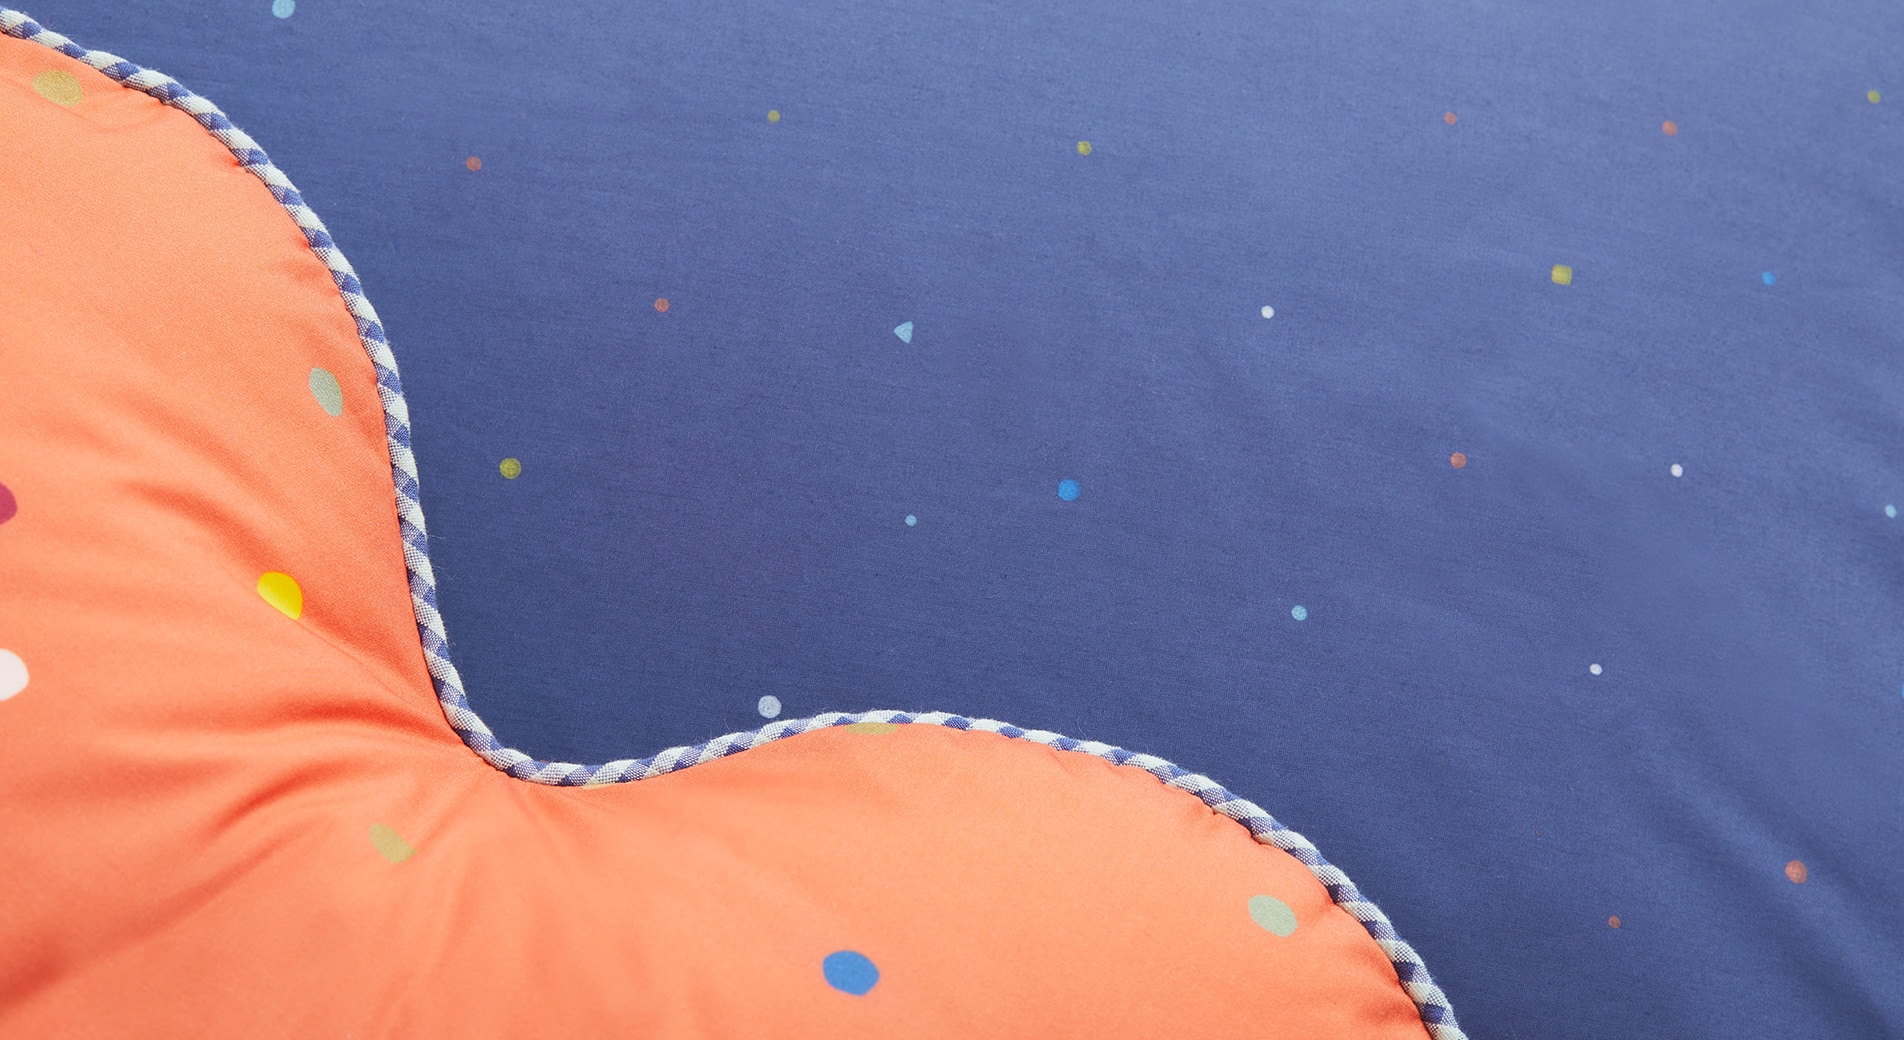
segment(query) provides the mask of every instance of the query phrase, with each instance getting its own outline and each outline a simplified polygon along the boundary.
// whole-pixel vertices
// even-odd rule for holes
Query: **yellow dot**
[[[780,121],[781,115],[777,109],[770,109],[767,115],[767,120],[771,123],[776,123]]]
[[[865,734],[889,734],[898,728],[898,724],[891,723],[863,722],[847,725],[843,728],[850,732]]]
[[[513,457],[502,459],[499,467],[502,477],[513,480],[520,476],[522,470],[522,466],[519,460]]]
[[[385,859],[394,864],[403,862],[415,854],[415,848],[401,837],[394,829],[382,824],[375,824],[370,829],[369,834],[372,844]]]
[[[1573,269],[1567,265],[1555,264],[1551,272],[1551,279],[1554,284],[1561,285],[1570,285],[1573,277]]]
[[[1076,146],[1079,154],[1089,156],[1092,152],[1093,148],[1089,141],[1079,141]]]
[[[301,589],[297,581],[288,574],[273,571],[262,574],[257,583],[257,592],[268,604],[293,620],[301,616],[303,601]]]
[[[80,81],[70,72],[63,70],[49,70],[37,74],[31,82],[32,89],[43,97],[65,107],[71,107],[80,103],[84,97]]]
[[[1873,89],[1867,92],[1866,96],[1868,101],[1873,104],[1878,104],[1881,100],[1881,96],[1878,90]],[[37,80],[36,85],[37,88]]]

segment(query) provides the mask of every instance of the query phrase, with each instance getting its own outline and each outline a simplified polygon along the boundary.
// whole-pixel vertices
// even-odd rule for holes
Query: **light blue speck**
[[[1079,497],[1081,490],[1079,483],[1073,479],[1063,479],[1058,486],[1058,496],[1064,501],[1074,501]]]
[[[296,0],[273,0],[271,9],[274,16],[280,19],[288,19],[294,14],[296,7]]]
[[[916,525],[917,519],[915,515],[910,515],[910,514],[905,517],[905,524],[910,527]]]
[[[1770,286],[1775,284],[1776,278],[1772,272],[1767,271],[1762,273],[1762,280],[1765,285]]]
[[[1301,605],[1296,605],[1291,610],[1291,616],[1298,621],[1305,621],[1308,615],[1308,612],[1305,606]]]
[[[895,327],[893,331],[896,336],[904,342],[909,344],[913,338],[914,324],[910,320]]]
[[[1885,515],[1889,518],[1895,519],[1897,515],[1897,510],[1894,504],[1887,504],[1884,509]]]

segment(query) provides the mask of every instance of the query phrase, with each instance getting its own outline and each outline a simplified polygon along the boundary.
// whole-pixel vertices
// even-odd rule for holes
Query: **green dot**
[[[1255,924],[1280,937],[1287,937],[1297,930],[1298,922],[1293,909],[1283,901],[1270,895],[1253,895],[1248,901],[1248,911]]]
[[[310,392],[325,412],[332,416],[340,416],[343,410],[343,399],[341,385],[333,373],[323,367],[313,367],[309,373],[308,385]]]

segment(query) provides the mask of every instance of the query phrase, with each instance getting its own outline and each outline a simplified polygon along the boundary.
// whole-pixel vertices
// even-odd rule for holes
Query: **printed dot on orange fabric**
[[[479,171],[483,164],[479,156],[472,155],[466,158],[465,164],[466,168],[472,172]]]
[[[1449,458],[1450,465],[1458,470],[1466,467],[1468,460],[1464,453],[1458,451],[1451,454]]]
[[[1667,136],[1676,136],[1678,132],[1678,127],[1675,121],[1671,120],[1664,120],[1661,125],[1662,133]]]
[[[857,951],[841,950],[827,955],[822,962],[822,973],[827,983],[837,990],[856,996],[862,996],[871,990],[879,981],[879,972],[873,961]]]
[[[1446,125],[1454,125],[1458,122],[1458,118],[1454,112],[1450,111],[1444,113],[1443,120]]]
[[[670,304],[667,298],[658,298],[653,302],[654,309],[658,312],[664,313],[669,310]]]
[[[896,723],[863,722],[845,725],[844,729],[850,732],[862,734],[872,734],[876,735],[890,733],[899,728]]]
[[[78,78],[66,70],[50,70],[37,74],[31,81],[31,88],[43,98],[65,107],[77,106],[83,99],[83,91]]]
[[[310,372],[308,382],[310,392],[326,413],[334,417],[343,414],[343,398],[341,386],[337,379],[329,370],[319,367],[313,367]]]
[[[1260,894],[1250,897],[1247,904],[1249,916],[1258,926],[1280,937],[1287,937],[1297,930],[1298,922],[1293,909],[1285,902],[1273,896]]]
[[[302,615],[303,597],[299,583],[289,575],[281,572],[271,571],[264,574],[257,580],[257,592],[264,601],[291,619],[297,619]]]
[[[1622,922],[1619,916],[1615,915],[1608,918],[1608,926],[1613,929],[1618,929],[1622,926]]]
[[[1791,860],[1784,866],[1784,874],[1793,884],[1804,884],[1808,878],[1808,869],[1805,863],[1799,860]]]
[[[383,824],[376,824],[369,829],[369,836],[372,844],[380,855],[392,864],[401,863],[414,856],[416,849],[393,829]]]
[[[6,649],[0,649],[0,701],[7,700],[21,692],[27,687],[29,678],[27,668],[23,659],[15,653]]]
[[[17,500],[13,493],[4,484],[0,484],[0,525],[12,519],[18,512]]]

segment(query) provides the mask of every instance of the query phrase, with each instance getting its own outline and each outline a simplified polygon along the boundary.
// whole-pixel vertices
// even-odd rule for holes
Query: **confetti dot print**
[[[1292,618],[1298,622],[1305,621],[1308,616],[1308,612],[1305,606],[1299,604],[1292,607],[1290,613]]]
[[[1681,464],[1675,463],[1669,467],[1669,472],[1672,477],[1677,478],[1683,477],[1684,470]]]
[[[908,344],[912,341],[914,329],[914,323],[911,321],[906,321],[898,325],[892,330],[895,336],[903,342]]]
[[[1449,460],[1451,467],[1458,469],[1463,469],[1467,465],[1468,460],[1464,453],[1456,451],[1450,455]]]
[[[1767,286],[1772,286],[1776,284],[1776,277],[1774,272],[1766,271],[1761,274],[1762,283]]]
[[[1263,319],[1272,319],[1275,314],[1274,308],[1269,305],[1263,305],[1260,310],[1260,314]]]
[[[0,525],[12,520],[17,514],[18,510],[17,499],[11,490],[4,485],[0,483]]]
[[[465,164],[466,168],[473,173],[482,169],[483,163],[480,157],[473,155],[466,157]]]
[[[1885,517],[1895,519],[1897,515],[1897,510],[1895,504],[1887,504],[1884,508]],[[4,522],[6,518],[6,511],[8,504],[3,498],[0,498],[0,522]],[[4,493],[4,488],[0,488],[0,493]]]
[[[875,964],[863,954],[849,950],[841,950],[827,955],[822,962],[822,973],[827,983],[835,989],[854,996],[862,996],[872,990],[879,980],[879,972]]]
[[[1619,916],[1615,915],[1608,918],[1608,926],[1613,929],[1618,929],[1622,927],[1622,922]]]
[[[776,123],[780,121],[781,117],[781,113],[776,109],[770,109],[767,114],[767,121],[771,123]]]
[[[1079,155],[1086,156],[1092,154],[1093,148],[1092,144],[1088,141],[1081,140],[1077,142],[1076,148]]]
[[[319,367],[313,367],[310,372],[308,382],[309,391],[324,411],[331,416],[336,417],[342,414],[344,404],[341,386],[335,376],[329,370]]]
[[[369,834],[372,845],[380,855],[392,864],[399,864],[411,858],[415,853],[416,849],[393,829],[383,824],[377,824],[370,827]]]
[[[64,70],[48,70],[35,75],[31,82],[32,89],[42,97],[64,107],[72,107],[78,105],[83,99],[83,91],[80,83],[76,76]]]
[[[499,465],[499,471],[505,479],[514,480],[522,474],[522,465],[520,461],[513,457],[502,459]]]
[[[1293,909],[1285,902],[1273,896],[1258,894],[1250,897],[1247,904],[1249,916],[1258,926],[1280,937],[1288,937],[1298,929],[1298,922]]]
[[[296,11],[296,0],[273,0],[271,9],[274,16],[280,19],[289,19]]]
[[[1458,117],[1451,111],[1447,111],[1442,117],[1445,124],[1450,126],[1455,125],[1458,121]]]
[[[1868,91],[1866,96],[1869,103],[1874,104],[1880,103],[1881,95],[1878,90],[1873,89]]]
[[[1664,120],[1661,125],[1661,129],[1663,134],[1670,137],[1677,135],[1679,129],[1675,121],[1671,120]]]
[[[917,519],[916,515],[908,514],[904,519],[904,523],[909,527],[916,526],[917,522]]]
[[[1564,286],[1570,285],[1573,278],[1573,270],[1569,265],[1557,264],[1552,267],[1550,277],[1553,284]]]
[[[772,719],[778,717],[782,711],[782,704],[776,696],[766,695],[759,698],[757,705],[757,711],[763,718]]]
[[[1799,860],[1791,860],[1784,866],[1784,873],[1788,880],[1795,884],[1804,884],[1808,878],[1808,869],[1805,863]]]
[[[1598,676],[1602,674],[1603,670],[1602,666],[1596,662],[1589,665],[1589,673],[1594,676]]]
[[[658,313],[666,313],[670,307],[670,303],[668,299],[664,297],[655,299],[653,306]]]
[[[1058,485],[1058,497],[1065,502],[1075,501],[1081,495],[1081,488],[1077,480],[1071,479],[1064,479]]]
[[[10,650],[0,648],[0,702],[9,699],[23,691],[28,685],[29,677],[27,668],[23,659]]]
[[[259,576],[256,587],[258,595],[268,604],[294,621],[302,615],[303,597],[299,583],[289,575],[281,572],[271,571]]]

